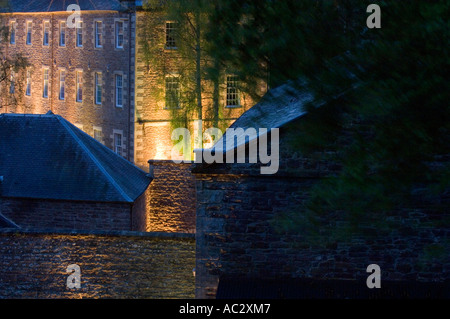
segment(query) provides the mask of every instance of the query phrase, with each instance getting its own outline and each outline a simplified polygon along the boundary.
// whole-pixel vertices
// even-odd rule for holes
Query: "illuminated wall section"
[[[17,26],[15,44],[7,43],[7,52],[10,57],[20,52],[29,59],[30,90],[28,95],[24,90],[17,105],[0,109],[0,112],[41,114],[51,111],[62,116],[93,137],[95,136],[108,147],[114,150],[114,130],[123,132],[121,139],[122,147],[116,148],[121,155],[133,162],[134,154],[134,90],[134,14],[112,11],[81,11],[81,32],[77,32],[78,28],[69,28],[66,22],[70,12],[15,13],[11,15],[2,14],[2,19],[5,24],[14,19]],[[123,35],[123,43],[119,47],[116,42],[116,28],[120,28]],[[102,22],[99,30],[101,41],[96,44],[96,22]],[[118,103],[117,75],[121,76],[120,98]],[[26,87],[26,70],[21,80]],[[31,27],[31,44],[27,35]],[[43,40],[48,36],[48,44]],[[82,92],[77,92],[80,86]]]
[[[181,59],[177,50],[165,48],[165,19],[156,13],[137,12],[136,17],[137,23],[136,41],[135,122],[135,161],[138,166],[145,169],[148,167],[148,160],[171,160],[170,156],[174,143],[171,139],[172,128],[171,121],[172,117],[171,110],[165,108],[165,84],[164,80],[166,76],[176,75]],[[227,127],[255,103],[248,95],[240,94],[240,107],[226,107],[227,90],[226,83],[226,74],[224,74],[220,86],[219,125],[222,130]],[[214,126],[211,115],[212,105],[212,84],[204,80],[202,84],[204,93],[202,98],[203,108],[203,120],[202,125],[203,131]],[[153,38],[154,42],[159,43],[155,55],[151,59],[146,58],[143,43],[148,38]],[[194,146],[194,125],[196,118],[191,118],[187,127],[190,131],[192,150]],[[183,88],[180,88],[180,94],[183,94]],[[152,29],[150,31],[148,25],[152,25]],[[264,84],[261,89],[266,89]]]

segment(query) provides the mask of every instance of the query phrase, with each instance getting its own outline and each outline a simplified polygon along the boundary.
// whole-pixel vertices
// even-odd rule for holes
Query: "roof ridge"
[[[107,179],[116,189],[123,198],[128,202],[133,202],[133,201],[120,186],[105,169],[100,163],[97,159],[88,148],[74,132],[68,124],[67,125],[68,121],[58,115],[54,115],[58,120],[74,139],[75,139],[82,149],[89,157],[99,169]]]

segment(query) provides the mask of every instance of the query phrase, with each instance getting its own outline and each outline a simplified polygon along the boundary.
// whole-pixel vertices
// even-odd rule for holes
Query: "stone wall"
[[[84,230],[132,230],[132,205],[128,203],[101,203],[77,201],[49,200],[41,199],[2,198],[1,207],[1,211],[4,216],[13,221],[22,228],[46,229],[50,228],[71,230],[73,229]],[[135,224],[139,221],[135,219]],[[140,228],[135,225],[136,229]]]
[[[150,171],[154,178],[149,187],[149,199],[147,202],[147,231],[183,232],[190,233],[195,233],[196,205],[196,200],[195,179],[191,172],[192,163],[183,163],[177,164],[168,160],[149,160]]]
[[[195,244],[192,237],[179,234],[170,237],[166,234],[128,233],[64,234],[26,232],[14,233],[3,230],[0,234],[0,298],[194,298],[194,278],[192,270],[195,266]],[[70,264],[80,265],[81,285],[80,289],[67,287],[67,279],[70,274],[65,271]]]

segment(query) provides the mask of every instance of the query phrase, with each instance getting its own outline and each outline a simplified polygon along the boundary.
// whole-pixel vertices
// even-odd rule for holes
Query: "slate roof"
[[[16,114],[0,114],[0,176],[3,176],[2,191],[2,196],[7,197],[33,198],[106,202],[134,202],[147,188],[151,181],[147,173],[132,164],[77,128],[62,117],[51,113],[44,115]]]
[[[45,12],[66,11],[68,6],[71,4],[76,4],[80,6],[81,10],[109,10],[118,11],[122,9],[121,2],[120,0],[9,0],[9,5],[4,6],[5,0],[0,3],[4,5],[0,7],[1,12],[9,11],[14,12]]]

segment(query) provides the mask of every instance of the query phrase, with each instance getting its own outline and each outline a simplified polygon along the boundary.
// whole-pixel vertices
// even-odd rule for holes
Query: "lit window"
[[[31,71],[28,69],[26,72],[26,89],[25,94],[28,96],[32,95],[31,94]]]
[[[96,21],[95,24],[95,47],[102,47],[102,22],[100,21]]]
[[[175,22],[166,22],[166,29],[165,27],[166,35],[166,43],[165,45],[166,49],[176,49],[176,39],[175,41],[176,35],[175,37],[177,23]]]
[[[124,37],[123,22],[117,22],[115,23],[116,29],[115,27],[116,37],[116,48],[123,48]]]
[[[119,155],[122,155],[122,134],[118,133],[114,133],[114,152]]]
[[[97,104],[101,104],[102,100],[102,84],[101,73],[96,72],[95,75],[95,103]]]
[[[60,100],[64,100],[65,98],[65,77],[66,75],[65,70],[60,70],[60,79],[59,84],[60,82],[59,89],[59,98]]]
[[[80,21],[77,23],[76,32],[76,43],[77,47],[82,47],[82,43],[83,39],[82,32],[83,23],[84,22]]]
[[[76,74],[76,101],[78,102],[82,102],[83,95],[82,88],[82,71],[77,71]]]
[[[50,26],[49,22],[44,22],[44,28],[43,41],[43,45],[48,46],[49,44],[49,38]]]
[[[10,44],[15,44],[16,32],[16,23],[14,20],[12,23],[11,21],[10,28]]]
[[[26,43],[27,45],[31,45],[32,39],[32,23],[31,21],[27,21],[27,28]]]
[[[115,76],[116,98],[116,106],[118,107],[122,107],[123,105],[123,76],[118,74]]]
[[[48,97],[48,93],[49,75],[49,70],[48,68],[44,68],[44,75],[43,92],[43,97],[46,98]]]
[[[60,36],[59,45],[63,47],[64,45],[65,47],[66,39],[65,35],[66,29],[66,23],[64,22],[60,22]]]
[[[180,87],[179,78],[178,76],[167,76],[165,79],[165,107],[168,108],[179,108]]]
[[[227,86],[226,97],[226,105],[229,106],[238,106],[240,105],[239,96],[239,81],[238,76],[233,75],[232,75],[227,76],[226,88]]]

